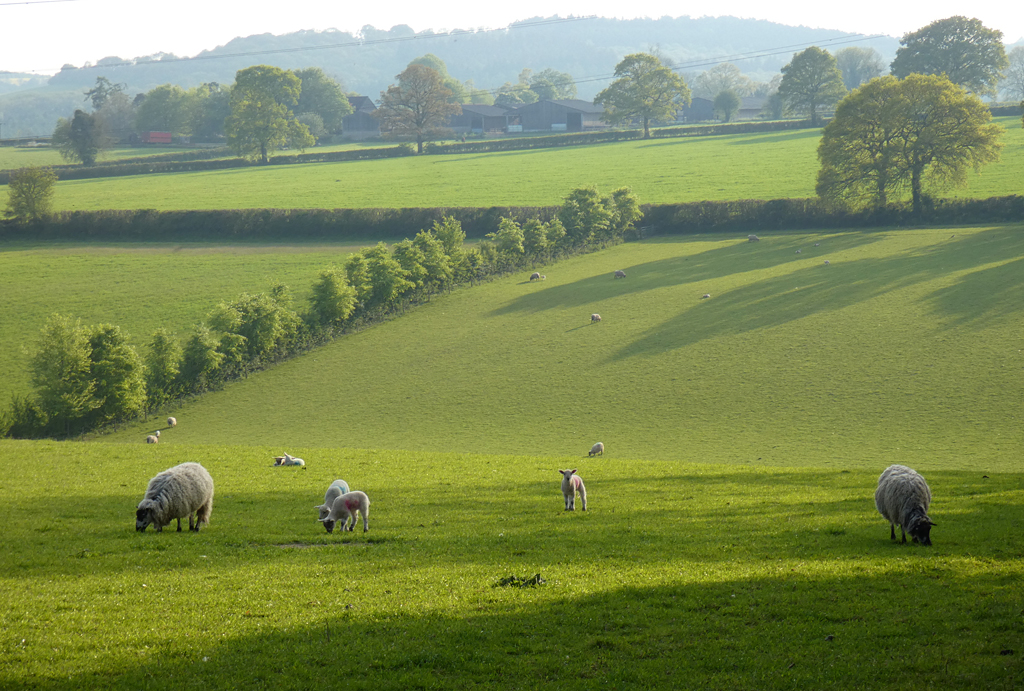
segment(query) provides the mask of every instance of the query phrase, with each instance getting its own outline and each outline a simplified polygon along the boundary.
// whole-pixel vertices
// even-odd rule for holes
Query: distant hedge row
[[[0,239],[51,239],[178,242],[191,241],[284,240],[380,241],[409,236],[449,216],[459,221],[468,238],[481,239],[494,230],[502,218],[551,220],[559,207],[441,208],[389,209],[265,209],[193,211],[158,211],[148,210],[63,212],[37,223],[0,222]],[[677,204],[643,205],[645,233],[672,234],[723,232],[754,233],[767,230],[873,227],[929,224],[944,225],[1024,221],[1024,196],[1016,195],[983,199],[928,199],[922,215],[914,215],[908,203],[877,209],[849,211],[831,208],[814,198],[766,200],[712,201]]]
[[[642,223],[647,233],[674,234],[725,232],[756,233],[760,231],[922,225],[954,225],[1024,221],[1024,196],[1012,195],[985,199],[927,199],[922,214],[915,214],[909,204],[893,204],[883,208],[854,211],[831,208],[816,198],[799,199],[719,201],[643,206],[644,216]]]
[[[413,235],[446,217],[458,220],[468,238],[478,239],[495,230],[502,218],[550,220],[558,207],[490,207],[483,208],[328,209],[261,209],[182,211],[120,210],[61,212],[38,222],[16,223],[12,221],[0,221],[0,239],[58,239],[177,242],[187,241],[288,240],[386,240]]]

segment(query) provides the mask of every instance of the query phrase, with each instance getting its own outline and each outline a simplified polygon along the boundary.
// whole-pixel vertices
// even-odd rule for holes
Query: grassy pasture
[[[766,199],[814,196],[819,131],[805,131],[627,142],[547,150],[437,156],[128,177],[59,182],[54,205],[59,210],[87,210],[106,209],[342,208],[524,205],[559,205],[566,190],[590,183],[605,191],[630,185],[645,203],[674,203],[707,200]],[[985,167],[980,175],[969,174],[969,187],[950,194],[981,198],[1024,193],[1024,132],[1015,118],[999,118],[1006,128],[1002,161]]]
[[[0,170],[10,170],[33,166],[54,166],[68,164],[61,157],[57,149],[46,147],[39,147],[29,148],[4,146],[0,148]],[[97,159],[99,163],[110,163],[121,159],[147,157],[164,154],[193,151],[190,147],[130,148],[126,147],[103,151]]]
[[[318,270],[341,262],[352,251],[371,243],[309,245],[241,244],[226,246],[195,244],[167,245],[156,244],[0,243],[0,293],[4,298],[0,313],[0,391],[5,407],[11,393],[26,393],[29,389],[29,354],[48,315],[57,312],[80,317],[85,324],[113,323],[129,334],[137,348],[145,344],[157,328],[165,327],[185,338],[192,325],[203,320],[218,303],[236,298],[241,292],[263,292],[279,281],[291,287],[296,304],[305,303]]]
[[[1024,474],[924,469],[933,490],[934,547],[892,544],[871,499],[879,469],[765,468],[601,458],[487,456],[292,447],[310,463],[306,470],[269,467],[275,446],[129,445],[2,441],[0,501],[7,509],[0,572],[0,687],[28,689],[315,688],[346,678],[346,686],[359,689],[460,688],[735,688],[1012,689],[1024,682],[1024,572]],[[204,463],[216,480],[212,525],[198,534],[134,532],[133,512],[151,475],[185,460]],[[372,498],[369,534],[327,535],[313,519],[324,488],[339,476]],[[578,466],[589,490],[589,512],[564,513],[556,467]],[[539,574],[548,582],[536,588],[493,587],[505,576]]]
[[[181,423],[167,443],[202,443],[393,449],[572,456],[585,453],[596,440],[606,443],[608,457],[751,465],[878,468],[897,461],[928,468],[1016,471],[1024,443],[1024,354],[1020,334],[1024,287],[1024,234],[1020,225],[975,228],[772,234],[755,243],[732,237],[653,238],[545,267],[547,281],[530,283],[527,272],[440,298],[394,321],[351,336],[172,411]],[[152,422],[133,425],[103,438],[139,444]],[[615,269],[625,269],[627,279],[613,280]],[[590,324],[590,314],[601,313],[603,322]]]

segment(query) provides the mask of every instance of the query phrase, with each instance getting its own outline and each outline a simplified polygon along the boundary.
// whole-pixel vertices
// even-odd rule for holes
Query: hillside
[[[258,444],[277,448],[342,447],[546,455],[583,455],[599,439],[607,444],[609,457],[754,464],[876,467],[895,460],[923,467],[1009,469],[1024,440],[1024,369],[1018,333],[1024,294],[1024,234],[1016,227],[774,235],[752,244],[740,238],[652,239],[546,267],[546,282],[528,283],[526,273],[441,298],[395,321],[349,337],[173,411],[182,424],[161,443]],[[103,439],[139,443],[150,425],[138,424]],[[627,271],[626,280],[612,280],[615,268]],[[602,323],[590,324],[590,313],[602,314]]]

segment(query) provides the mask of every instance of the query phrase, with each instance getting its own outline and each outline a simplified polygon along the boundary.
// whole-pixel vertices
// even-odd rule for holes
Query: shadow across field
[[[139,663],[126,655],[90,672],[26,679],[9,667],[1,680],[7,688],[240,688],[311,689],[345,680],[345,688],[390,689],[635,688],[781,689],[804,688],[948,688],[971,689],[1014,688],[1024,674],[1019,635],[1007,618],[1020,610],[1020,595],[993,571],[964,581],[951,571],[902,562],[885,573],[828,577],[766,563],[757,577],[693,580],[653,585],[627,585],[595,593],[578,594],[579,582],[547,573],[547,583],[535,588],[499,588],[493,584],[510,574],[500,569],[478,579],[473,607],[446,607],[447,587],[442,583],[420,582],[422,591],[436,594],[438,605],[421,612],[407,612],[399,607],[381,608],[360,584],[350,584],[341,608],[310,607],[307,625],[278,628],[270,614],[254,621],[243,603],[224,617],[256,632],[206,640],[184,649],[153,633],[147,638],[148,660]],[[589,570],[600,573],[607,568],[596,562]]]

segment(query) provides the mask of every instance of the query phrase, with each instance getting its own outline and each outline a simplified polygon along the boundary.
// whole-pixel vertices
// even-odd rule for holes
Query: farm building
[[[691,99],[691,103],[678,111],[677,118],[680,122],[684,122],[688,123],[709,121],[716,119],[713,104],[711,100],[697,97]]]
[[[451,117],[449,121],[449,127],[459,134],[470,133],[481,134],[487,132],[505,132],[509,123],[510,108],[498,105],[462,104],[462,114]]]
[[[371,114],[377,109],[371,98],[364,96],[349,96],[348,100],[354,111],[351,115],[344,117],[342,127],[344,136],[351,140],[361,140],[380,136],[380,130],[378,120]]]
[[[523,131],[550,131],[579,132],[589,129],[606,128],[607,124],[601,119],[604,112],[603,107],[584,100],[573,99],[571,100],[544,100],[521,106],[509,114],[518,116]]]
[[[765,97],[757,96],[741,97],[741,106],[737,116],[737,120],[755,120],[759,118],[767,100]]]

